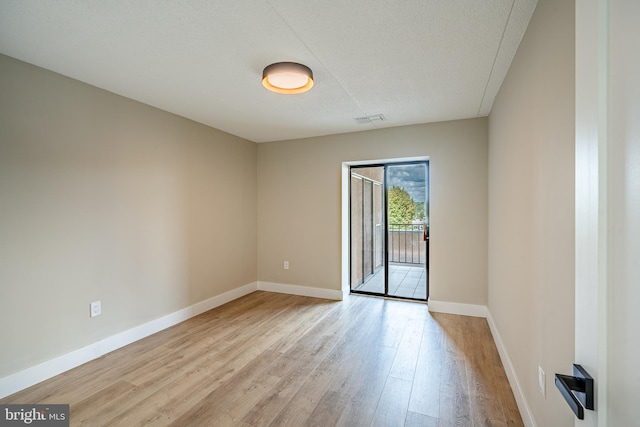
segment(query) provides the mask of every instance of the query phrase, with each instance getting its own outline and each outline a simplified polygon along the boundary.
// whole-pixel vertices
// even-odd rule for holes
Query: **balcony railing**
[[[424,238],[424,224],[396,224],[390,223],[388,231],[388,242],[389,262],[415,264],[426,264],[427,256],[427,247]]]

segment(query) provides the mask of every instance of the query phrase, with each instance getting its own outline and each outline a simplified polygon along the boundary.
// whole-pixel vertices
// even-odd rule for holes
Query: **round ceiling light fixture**
[[[269,65],[263,69],[263,74],[262,83],[264,87],[271,91],[283,94],[296,94],[305,92],[311,89],[314,85],[313,74],[310,68],[302,64],[291,62],[280,62]]]

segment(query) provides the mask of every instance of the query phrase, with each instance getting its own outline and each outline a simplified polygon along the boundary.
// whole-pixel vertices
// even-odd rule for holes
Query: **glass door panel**
[[[383,230],[384,226],[384,167],[368,167],[358,168],[354,167],[351,171],[351,290],[369,293],[384,294],[386,277],[384,250],[385,246],[384,241],[385,234]]]
[[[428,247],[427,243],[428,219],[427,163],[416,163],[414,164],[391,164],[386,166],[387,200],[388,284],[388,296],[425,300],[427,299],[427,271]]]

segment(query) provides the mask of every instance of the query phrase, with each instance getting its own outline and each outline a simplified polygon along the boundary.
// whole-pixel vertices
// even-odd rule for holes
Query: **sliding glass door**
[[[429,210],[428,187],[428,162],[360,166],[351,168],[350,216],[351,230],[351,292],[421,300],[426,300],[428,296],[428,214]]]

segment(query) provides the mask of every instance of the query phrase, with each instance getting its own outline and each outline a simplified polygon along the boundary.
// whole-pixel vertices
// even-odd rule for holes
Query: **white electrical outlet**
[[[92,318],[100,315],[101,313],[101,301],[95,301],[90,304],[90,317],[92,317]]]
[[[289,268],[289,261],[284,261],[284,266],[282,267],[286,270],[290,269]]]
[[[546,398],[546,377],[545,373],[541,367],[540,365],[539,367],[538,376],[539,384],[539,388],[541,393],[544,398]]]

